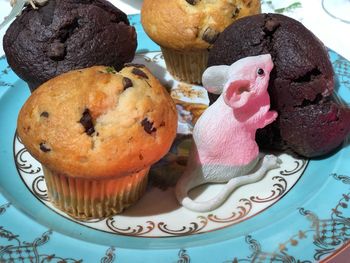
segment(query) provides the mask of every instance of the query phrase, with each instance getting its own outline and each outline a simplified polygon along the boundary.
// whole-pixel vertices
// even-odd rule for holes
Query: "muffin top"
[[[128,65],[119,72],[110,67],[98,66],[66,73],[46,82],[33,92],[20,111],[17,126],[17,132],[23,143],[32,155],[45,166],[53,171],[73,177],[96,178],[126,175],[133,172],[138,172],[154,163],[167,153],[176,134],[177,120],[176,108],[169,94],[154,76],[142,65]]]
[[[162,0],[144,0],[141,12],[141,20],[145,31],[155,42],[164,47],[180,50],[188,50],[205,49],[211,46],[222,31],[235,20],[244,16],[260,13],[260,0],[238,0],[234,1],[226,0],[170,0],[166,1]]]
[[[17,17],[7,30],[3,40],[4,49],[9,65],[23,80],[27,82],[32,90],[46,81],[62,73],[75,69],[84,68],[96,65],[102,65],[113,66],[118,70],[122,68],[124,63],[132,61],[137,46],[136,33],[134,27],[130,26],[126,14],[105,0],[50,0],[43,6],[36,10],[29,5],[24,9],[21,15]]]

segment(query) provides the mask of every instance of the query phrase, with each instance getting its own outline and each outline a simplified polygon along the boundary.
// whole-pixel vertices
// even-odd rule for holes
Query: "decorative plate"
[[[131,22],[137,29],[139,46],[134,62],[146,64],[170,91],[177,105],[179,117],[178,135],[170,152],[152,168],[147,193],[138,203],[119,215],[101,220],[79,221],[74,219],[52,206],[48,199],[45,182],[40,164],[32,158],[16,135],[16,123],[18,111],[30,94],[26,84],[11,71],[4,56],[0,61],[0,118],[1,122],[0,157],[0,262],[191,262],[312,262],[325,259],[335,253],[346,244],[350,236],[350,166],[345,162],[350,156],[350,147],[347,141],[337,152],[324,158],[315,160],[298,159],[285,153],[276,153],[282,160],[281,168],[270,171],[260,182],[240,187],[232,194],[223,206],[209,213],[195,213],[178,206],[173,191],[174,183],[185,167],[193,124],[209,102],[203,88],[178,82],[167,73],[163,57],[157,46],[143,33],[138,16],[130,16]],[[350,63],[333,51],[329,52],[337,77],[337,93],[345,102],[350,103]],[[198,200],[205,200],[220,190],[221,185],[209,185],[195,190],[190,195]]]

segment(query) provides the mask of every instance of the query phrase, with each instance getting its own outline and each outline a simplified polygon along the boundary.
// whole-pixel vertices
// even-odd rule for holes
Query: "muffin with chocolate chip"
[[[68,72],[50,80],[35,90],[26,102],[19,113],[17,129],[20,138],[30,153],[42,164],[50,199],[55,206],[74,217],[83,219],[107,217],[120,212],[137,201],[145,191],[149,167],[167,153],[176,135],[177,121],[176,109],[171,97],[155,77],[142,65],[132,65],[128,64],[119,72],[109,67],[99,66]]]
[[[207,64],[208,54],[208,50],[215,41],[219,34],[229,25],[237,19],[246,16],[260,13],[260,0],[238,0],[234,1],[224,0],[213,1],[209,0],[144,0],[141,12],[141,21],[145,31],[153,41],[160,45],[166,64],[168,71],[177,79],[191,83],[201,83],[201,76]]]
[[[134,57],[137,44],[136,33],[134,27],[130,26],[127,16],[121,11],[106,0],[50,0],[44,5],[35,10],[29,4],[9,27],[3,39],[4,50],[9,64],[16,74],[29,84],[31,91],[48,80],[58,75],[71,70],[99,65],[112,66],[118,70],[122,68],[123,64],[131,61]]]

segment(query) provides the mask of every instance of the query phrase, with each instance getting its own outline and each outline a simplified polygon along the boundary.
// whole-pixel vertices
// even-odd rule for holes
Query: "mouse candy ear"
[[[225,103],[229,106],[233,108],[238,108],[243,107],[247,103],[250,96],[250,82],[247,80],[237,80],[232,82],[231,82],[228,86],[223,96]]]
[[[203,87],[209,92],[216,94],[221,94],[226,83],[228,78],[228,72],[229,66],[223,65],[219,65],[221,66],[214,66],[207,68],[203,74],[202,79]]]

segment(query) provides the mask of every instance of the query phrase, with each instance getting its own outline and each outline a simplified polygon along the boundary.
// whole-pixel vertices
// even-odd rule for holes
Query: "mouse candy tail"
[[[256,182],[262,179],[266,174],[270,170],[280,167],[281,160],[277,157],[273,155],[265,155],[262,161],[259,165],[259,168],[253,173],[232,178],[225,184],[220,192],[213,198],[209,200],[205,201],[197,202],[188,197],[188,192],[193,188],[204,183],[197,179],[200,176],[194,176],[194,173],[190,174],[185,174],[181,177],[176,186],[176,196],[180,204],[186,208],[193,211],[198,212],[208,212],[213,210],[217,208],[222,205],[233,191],[240,186]]]
[[[188,192],[195,187],[199,185],[194,185],[192,182],[194,181],[188,181],[189,177],[184,176],[180,178],[180,179],[176,187],[176,196],[179,203],[186,208],[192,211],[199,212],[208,212],[213,210],[217,208],[222,205],[235,188],[241,185],[243,180],[238,178],[231,179],[215,197],[209,200],[199,202],[193,200],[188,196]],[[192,179],[196,179],[193,176]]]
[[[175,189],[176,197],[179,203],[186,208],[193,211],[198,212],[207,212],[215,209],[221,205],[227,198],[233,189],[227,189],[227,184],[225,185],[223,190],[214,198],[207,201],[202,202],[198,202],[193,200],[188,196],[188,192],[192,189],[196,187],[205,183],[203,177],[199,174],[195,172],[185,172],[178,182]]]

